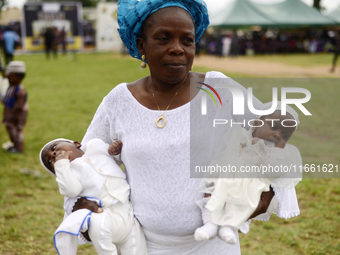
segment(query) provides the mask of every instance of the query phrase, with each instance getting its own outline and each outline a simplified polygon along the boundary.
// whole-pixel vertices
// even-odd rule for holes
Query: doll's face
[[[57,160],[58,162],[58,156],[60,156],[63,151],[68,151],[72,152],[69,156],[69,160],[72,161],[77,158],[82,156],[85,153],[81,150],[80,149],[81,145],[80,143],[75,141],[73,143],[65,141],[57,141],[52,143],[45,147],[42,153],[41,157],[44,164],[51,172],[55,173],[54,169],[54,165]]]
[[[275,142],[275,147],[284,148],[287,142],[295,130],[295,122],[293,117],[288,113],[282,116],[280,111],[276,111],[269,115],[264,116],[260,119],[265,123],[260,127],[255,127],[253,133],[253,137],[255,137],[269,141]],[[254,122],[254,126],[260,126],[262,123],[258,120]],[[284,126],[282,125],[282,121],[284,121]]]

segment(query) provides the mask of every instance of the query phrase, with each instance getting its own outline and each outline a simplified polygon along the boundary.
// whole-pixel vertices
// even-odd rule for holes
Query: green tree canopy
[[[0,14],[2,10],[2,9],[6,4],[7,6],[8,1],[6,0],[0,0]]]
[[[83,7],[94,7],[100,2],[116,2],[118,1],[98,0],[76,0],[74,1],[81,2]],[[44,1],[38,0],[28,0],[28,2],[61,2],[65,1],[69,2],[73,0],[42,0]],[[1,1],[8,1],[6,0],[0,0]]]

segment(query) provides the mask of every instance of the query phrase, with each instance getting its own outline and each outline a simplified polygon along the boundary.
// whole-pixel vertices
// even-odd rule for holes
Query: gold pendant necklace
[[[162,113],[161,117],[156,120],[156,126],[159,128],[163,128],[165,126],[166,122],[165,118],[164,117]],[[178,89],[175,94],[171,101],[165,110],[166,111],[167,111],[174,99],[178,93],[183,84],[178,88]],[[161,111],[161,110],[156,100],[152,87],[152,82],[151,85],[151,91],[155,102],[159,111]],[[163,123],[161,124],[158,123],[162,120],[163,120]]]

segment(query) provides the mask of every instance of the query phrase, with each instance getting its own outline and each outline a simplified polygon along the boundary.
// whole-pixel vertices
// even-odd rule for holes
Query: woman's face
[[[146,34],[144,39],[140,38],[137,39],[137,44],[139,47],[141,55],[145,55],[149,66],[152,77],[158,79],[156,80],[170,84],[176,84],[186,79],[190,69],[192,66],[195,53],[195,26],[189,13],[183,9],[178,7],[168,7],[157,11],[150,16],[147,22]]]

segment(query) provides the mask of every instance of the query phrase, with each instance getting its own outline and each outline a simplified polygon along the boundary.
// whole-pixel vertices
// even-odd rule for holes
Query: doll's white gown
[[[271,144],[261,139],[257,143],[253,145],[251,131],[245,129],[238,126],[234,126],[227,132],[222,140],[221,145],[217,155],[211,162],[210,166],[233,166],[236,172],[217,174],[213,177],[228,177],[226,178],[205,178],[203,182],[203,192],[212,194],[205,207],[211,212],[212,222],[220,226],[227,225],[235,227],[245,233],[248,233],[248,224],[244,224],[257,207],[259,203],[260,197],[262,192],[269,191],[269,186],[273,187],[275,195],[266,213],[260,215],[255,219],[264,220],[268,220],[272,212],[283,218],[290,218],[299,214],[299,210],[296,196],[285,196],[279,195],[289,191],[291,194],[296,184],[300,181],[302,176],[297,167],[301,165],[302,161],[299,150],[294,146],[288,143],[283,149],[275,147]]]

